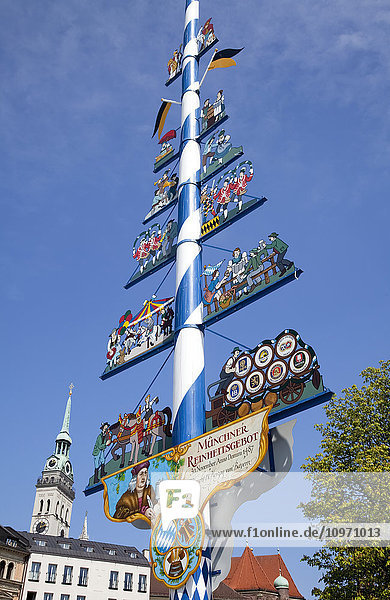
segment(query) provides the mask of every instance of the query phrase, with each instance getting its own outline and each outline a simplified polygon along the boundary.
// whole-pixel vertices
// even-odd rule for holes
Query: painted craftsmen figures
[[[276,261],[276,265],[280,271],[279,277],[284,275],[286,272],[286,270],[293,266],[293,262],[289,261],[290,260],[284,258],[288,248],[288,245],[278,237],[279,233],[274,232],[269,235],[270,244],[265,245],[265,249],[271,249],[275,252],[277,256]]]
[[[94,483],[98,483],[99,479],[107,474],[104,469],[105,463],[105,451],[107,447],[111,442],[109,434],[109,422],[103,422],[100,427],[101,431],[96,440],[92,453],[93,456],[95,469],[94,474]]]

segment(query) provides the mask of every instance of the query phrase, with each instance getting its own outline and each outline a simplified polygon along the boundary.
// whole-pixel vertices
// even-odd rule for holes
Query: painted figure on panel
[[[231,355],[222,367],[219,377],[220,377],[220,382],[217,389],[215,395],[219,395],[223,392],[226,392],[228,386],[234,378],[235,374],[235,368],[237,359],[241,352],[240,347],[235,347],[232,352]]]
[[[223,129],[215,134],[212,134],[206,141],[202,158],[202,168],[201,179],[206,179],[215,173],[220,172],[222,168],[230,163],[243,154],[243,150],[242,146],[238,147],[233,147],[231,141],[231,136]]]
[[[168,70],[168,81],[176,76],[180,72],[182,63],[182,45],[180,45],[180,47],[174,51],[173,56],[168,62],[167,66]]]
[[[276,265],[280,271],[279,277],[284,275],[287,269],[289,269],[293,264],[292,262],[284,258],[288,248],[287,244],[279,238],[279,234],[273,231],[269,236],[270,243],[265,246],[266,249],[271,249],[275,252],[277,256],[276,261]]]
[[[269,285],[287,273],[291,273],[295,267],[293,262],[285,258],[288,246],[284,241],[279,239],[278,233],[274,232],[269,235],[270,244],[266,244],[264,240],[260,240],[257,247],[251,249],[248,257],[248,252],[238,247],[233,250],[232,258],[228,262],[224,275],[221,279],[218,266],[212,272],[208,266],[201,275],[205,277],[203,292],[203,302],[207,312],[205,318],[214,313],[227,308],[233,303],[239,302],[246,295],[250,295],[257,292],[259,287]]]
[[[107,447],[111,443],[109,433],[109,422],[103,422],[100,427],[101,432],[99,434],[96,440],[92,453],[94,461],[94,483],[98,483],[100,478],[106,475],[105,468],[104,470],[105,462],[105,451]]]
[[[138,235],[134,243],[132,252],[133,258],[139,263],[139,274],[141,274],[147,269],[149,272],[153,267],[164,259],[169,258],[173,250],[174,241],[177,236],[177,224],[175,220],[170,219],[163,230],[158,223],[153,224],[148,230]]]
[[[168,337],[172,334],[172,325],[174,312],[171,306],[174,298],[167,298],[160,300],[154,298],[145,302],[143,307],[134,318],[129,310],[122,316],[118,328],[113,330],[109,336],[107,358],[107,365],[103,375],[110,371],[147,352],[163,342]]]
[[[155,158],[154,168],[155,172],[163,168],[165,164],[169,164],[177,155],[174,150],[174,148],[171,143],[172,140],[176,138],[176,130],[172,129],[165,134],[157,143],[161,145],[161,149],[159,153]]]
[[[151,209],[144,219],[145,222],[152,218],[156,214],[165,208],[177,199],[177,194],[178,176],[174,172],[170,178],[169,173],[169,169],[164,172],[164,174],[154,184],[157,188],[155,191]]]
[[[225,112],[224,95],[222,89],[218,91],[216,99],[213,104],[210,103],[210,99],[208,97],[204,102],[203,107],[201,113],[202,118],[201,127],[201,134],[202,134],[215,125],[225,116]]]
[[[146,461],[135,466],[132,470],[132,478],[129,484],[128,490],[121,496],[116,505],[116,509],[114,515],[114,519],[126,519],[135,515],[140,514],[144,516],[151,521],[155,519],[155,514],[153,508],[156,502],[155,492],[151,485],[148,471],[150,463]]]
[[[211,21],[210,17],[203,26],[198,35],[199,49],[199,54],[203,51],[214,42],[216,41],[216,37],[214,31],[214,27]]]

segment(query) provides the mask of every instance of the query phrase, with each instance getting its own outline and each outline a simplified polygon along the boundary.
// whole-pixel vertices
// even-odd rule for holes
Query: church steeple
[[[70,423],[71,403],[72,392],[74,387],[72,382],[69,387],[69,395],[64,416],[63,423],[61,430],[56,439],[56,449],[55,453],[58,455],[62,454],[69,457],[69,452],[70,446],[72,442],[69,432]]]
[[[69,531],[72,506],[75,495],[73,488],[73,471],[69,456],[69,452],[72,441],[69,431],[73,384],[69,385],[69,393],[61,430],[56,439],[55,452],[47,459],[42,473],[42,477],[38,479],[36,486],[36,495],[30,529],[31,532],[44,533],[51,535],[68,537]]]

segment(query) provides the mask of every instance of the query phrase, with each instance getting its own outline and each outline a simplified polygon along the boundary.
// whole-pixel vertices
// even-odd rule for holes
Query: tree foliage
[[[364,383],[360,389],[355,385],[342,391],[344,396],[337,399],[335,395],[325,409],[327,420],[326,424],[320,424],[315,427],[322,435],[320,450],[316,455],[308,457],[302,468],[308,473],[313,474],[317,472],[340,473],[364,472],[379,473],[390,471],[390,361],[381,361],[379,368],[366,368],[361,374]],[[351,547],[324,548],[310,556],[302,557],[311,566],[317,567],[322,573],[320,580],[324,585],[324,589],[313,588],[312,594],[321,600],[390,600],[390,547]],[[315,483],[311,501],[303,506],[305,516],[312,518],[324,518],[325,513],[336,521],[340,518],[340,502],[349,509],[356,505],[356,495],[361,492],[355,484],[338,491],[332,489],[335,479],[331,475],[328,479],[328,487],[325,491],[321,477]],[[374,485],[370,487],[370,499],[373,506],[378,507],[378,515],[383,499],[383,490]],[[374,511],[367,515],[367,520],[375,521]],[[364,505],[365,497],[359,494],[360,503]],[[387,498],[385,504],[389,508]]]

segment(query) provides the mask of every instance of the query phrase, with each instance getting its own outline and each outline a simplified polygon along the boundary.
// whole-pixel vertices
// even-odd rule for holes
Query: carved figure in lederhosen
[[[236,177],[233,183],[232,187],[232,191],[235,196],[234,202],[238,202],[238,210],[240,211],[242,208],[242,196],[246,193],[247,189],[247,184],[252,180],[253,176],[253,167],[254,166],[250,165],[249,175],[247,175],[245,167],[241,168],[240,172],[238,177]]]
[[[219,90],[217,94],[216,100],[214,103],[214,113],[215,121],[218,121],[221,117],[225,110],[224,97],[223,90]]]
[[[224,158],[228,153],[232,147],[230,140],[231,136],[229,134],[225,134],[225,130],[223,128],[218,135],[217,146],[213,157],[211,160],[211,162],[219,161],[217,162],[222,163]]]
[[[150,246],[149,241],[145,236],[141,240],[137,249],[133,248],[133,257],[138,261],[140,268],[140,272],[141,274],[147,265],[149,259],[150,253]]]
[[[249,288],[249,292],[253,291],[256,285],[260,285],[261,281],[259,276],[262,272],[264,270],[264,266],[262,260],[264,258],[268,255],[266,248],[266,244],[264,240],[260,240],[258,247],[251,250],[249,259],[245,269],[245,274],[247,274],[247,281]],[[258,278],[256,283],[256,277]]]
[[[204,302],[206,304],[211,304],[214,299],[218,300],[222,293],[221,284],[219,277],[220,273],[217,268],[213,273],[211,279],[209,283],[205,285],[203,296]]]
[[[121,348],[119,329],[114,328],[109,336],[107,347],[107,363],[110,369],[111,368],[116,365],[118,360]]]
[[[238,247],[234,249],[232,258],[229,262],[225,273],[223,281],[228,279],[231,274],[232,278],[232,286],[239,286],[246,278],[245,271],[248,260],[247,253],[246,251],[241,252],[240,248]],[[243,291],[246,292],[248,288],[244,287],[244,291],[240,288],[237,293],[237,296],[240,297]]]
[[[279,278],[285,274],[286,270],[293,266],[293,262],[288,260],[284,258],[288,248],[288,244],[287,244],[279,238],[277,233],[273,231],[269,236],[270,243],[265,246],[266,249],[271,249],[275,252],[277,256],[276,261],[276,265],[280,271]]]
[[[162,239],[162,256],[165,257],[169,256],[171,254],[174,241],[177,236],[178,232],[178,227],[176,222],[172,219],[168,221]]]
[[[156,231],[152,231],[149,240],[149,248],[150,254],[152,257],[152,264],[154,265],[156,261],[159,257],[161,245],[161,230]]]
[[[228,215],[228,205],[231,199],[232,189],[232,181],[230,177],[227,177],[224,182],[222,188],[214,193],[214,198],[217,202],[217,209],[216,214],[219,214],[219,212],[223,211],[224,220]]]
[[[207,160],[209,157],[211,162],[212,161],[214,157],[215,153],[217,149],[217,142],[215,136],[216,135],[212,135],[206,142],[203,155],[202,158],[202,163],[203,171],[206,172],[207,168]]]
[[[235,368],[237,359],[241,352],[240,347],[235,347],[232,352],[232,354],[222,367],[219,377],[221,381],[218,387],[215,395],[218,395],[222,393],[226,392],[228,386],[235,377]]]

